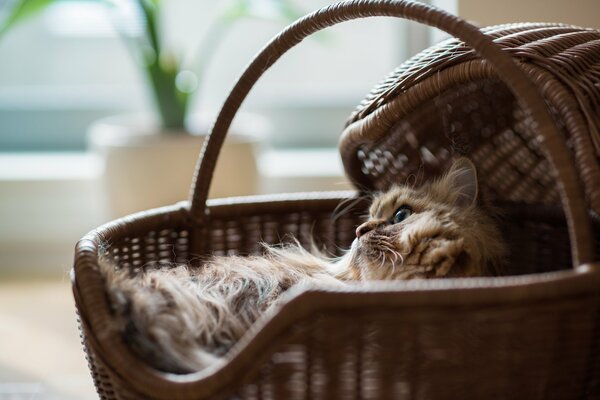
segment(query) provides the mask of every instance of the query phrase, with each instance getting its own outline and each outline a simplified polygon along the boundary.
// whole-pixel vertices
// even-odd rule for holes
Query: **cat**
[[[478,185],[476,169],[473,163],[466,158],[458,158],[442,178],[425,184],[417,189],[407,186],[395,186],[386,192],[376,196],[370,208],[370,219],[357,228],[355,240],[349,254],[350,259],[342,279],[367,280],[384,280],[450,277],[467,277],[493,275],[502,275],[506,249],[495,222],[489,214],[489,205],[487,212],[478,203]]]
[[[110,301],[115,313],[115,326],[136,353],[157,369],[177,373],[188,373],[225,362],[228,351],[260,316],[276,309],[284,293],[293,286],[302,284],[322,287],[344,285],[353,281],[394,280],[501,275],[506,248],[494,221],[478,204],[478,186],[475,166],[467,158],[458,158],[441,178],[419,187],[397,186],[374,196],[368,220],[356,229],[356,238],[347,252],[338,259],[330,259],[317,252],[308,252],[299,245],[280,247],[266,246],[265,255],[242,257],[214,257],[198,269],[184,265],[148,270],[132,279],[130,274],[104,259],[100,265],[106,281]]]

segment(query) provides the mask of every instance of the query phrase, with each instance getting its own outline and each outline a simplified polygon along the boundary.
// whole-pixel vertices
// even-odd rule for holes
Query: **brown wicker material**
[[[599,54],[600,32],[562,25],[538,24],[507,25],[480,30],[447,13],[422,4],[402,1],[366,0],[345,2],[317,11],[287,28],[255,57],[226,100],[200,158],[190,201],[137,214],[103,225],[78,242],[72,279],[84,345],[98,392],[103,399],[192,399],[215,398],[276,399],[461,399],[465,398],[566,399],[600,399],[600,267],[593,249],[600,249],[598,154]],[[316,290],[300,293],[274,316],[259,321],[232,351],[233,357],[225,366],[187,375],[170,375],[155,370],[137,359],[110,325],[111,313],[98,266],[99,252],[106,251],[123,267],[135,272],[160,261],[190,262],[201,254],[254,254],[260,241],[275,243],[290,232],[306,245],[313,236],[333,253],[349,246],[366,205],[347,192],[267,196],[206,201],[215,162],[229,126],[243,100],[259,77],[285,52],[313,32],[350,19],[379,15],[403,17],[438,27],[458,38],[443,42],[407,61],[375,90],[354,113],[341,138],[340,149],[347,173],[361,190],[383,189],[412,175],[428,178],[443,169],[453,153],[469,154],[479,168],[484,194],[497,202],[504,211],[502,228],[511,248],[511,277],[373,283],[340,290]]]

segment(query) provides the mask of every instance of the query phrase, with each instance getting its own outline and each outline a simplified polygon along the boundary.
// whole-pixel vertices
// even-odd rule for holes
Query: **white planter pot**
[[[98,154],[104,162],[103,186],[107,197],[107,204],[113,218],[119,217],[135,212],[174,203],[188,198],[194,170],[206,133],[196,131],[191,134],[184,132],[161,132],[156,121],[151,115],[143,114],[110,117],[91,124],[88,135],[90,149]],[[252,115],[241,115],[236,124],[232,127],[219,157],[209,196],[214,197],[224,197],[253,194],[258,190],[259,180],[256,159],[260,144],[265,136],[267,126],[263,119]]]

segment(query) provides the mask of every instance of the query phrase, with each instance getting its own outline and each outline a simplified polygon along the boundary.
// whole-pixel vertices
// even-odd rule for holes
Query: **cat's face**
[[[446,175],[439,180],[417,188],[398,186],[376,196],[370,209],[370,218],[356,229],[356,237],[351,250],[351,268],[355,279],[376,280],[475,276],[491,274],[502,260],[504,252],[503,242],[493,221],[477,207],[477,179],[474,165],[468,160],[463,158],[456,161]]]

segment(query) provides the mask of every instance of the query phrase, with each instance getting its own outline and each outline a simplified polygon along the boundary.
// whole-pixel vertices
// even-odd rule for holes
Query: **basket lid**
[[[560,197],[553,171],[542,148],[540,140],[527,116],[507,86],[499,80],[490,65],[459,39],[451,38],[423,51],[402,64],[371,91],[350,116],[340,142],[341,153],[347,175],[359,188],[367,190],[382,190],[395,183],[403,183],[411,179],[424,179],[445,170],[454,153],[471,157],[478,167],[483,192],[499,200],[533,203],[560,203]],[[591,208],[600,214],[600,172],[598,162],[600,155],[600,115],[595,111],[600,103],[600,92],[591,77],[600,72],[599,31],[561,24],[539,23],[519,23],[487,27],[481,30],[515,59],[539,88],[552,113],[556,123],[570,142]]]

